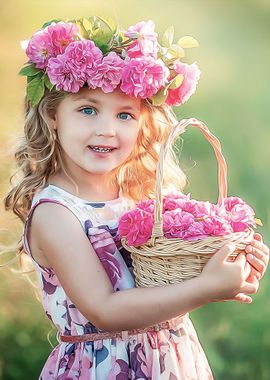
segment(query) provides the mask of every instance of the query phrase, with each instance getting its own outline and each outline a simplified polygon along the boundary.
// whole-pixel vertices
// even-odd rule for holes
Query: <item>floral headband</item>
[[[18,73],[27,77],[27,96],[32,106],[37,105],[43,96],[45,89],[77,93],[82,87],[87,86],[91,89],[100,88],[106,93],[112,92],[119,85],[122,92],[132,97],[150,100],[153,105],[160,105],[165,103],[171,106],[178,106],[185,102],[196,90],[196,86],[200,76],[200,71],[196,63],[189,65],[180,61],[185,55],[184,49],[199,46],[194,38],[187,36],[180,38],[177,43],[173,44],[174,28],[169,26],[159,43],[153,21],[142,21],[124,31],[118,30],[114,20],[94,16],[89,18],[81,18],[67,21],[53,20],[47,23],[27,41],[21,41],[21,45],[29,59],[25,66]]]

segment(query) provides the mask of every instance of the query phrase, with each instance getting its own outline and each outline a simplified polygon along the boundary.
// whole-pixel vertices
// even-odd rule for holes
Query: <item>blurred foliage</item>
[[[179,118],[194,117],[204,121],[221,142],[228,167],[229,195],[241,196],[255,209],[264,226],[258,229],[264,236],[265,241],[269,246],[269,227],[270,215],[269,198],[270,176],[266,164],[269,160],[269,115],[270,51],[269,47],[270,27],[270,0],[184,0],[136,0],[109,0],[105,2],[93,1],[49,0],[12,0],[1,3],[1,27],[0,40],[2,48],[0,64],[1,94],[0,110],[1,114],[0,143],[1,164],[0,175],[1,199],[9,187],[9,174],[15,168],[11,148],[21,130],[23,114],[22,100],[25,90],[24,78],[16,75],[26,60],[19,44],[20,40],[28,39],[32,33],[52,18],[71,18],[96,14],[112,17],[126,27],[140,20],[152,19],[156,23],[158,32],[162,35],[169,25],[174,25],[176,38],[189,34],[199,41],[200,47],[188,52],[185,61],[189,63],[196,61],[203,71],[196,95],[177,111]],[[270,332],[268,325],[270,310],[268,270],[253,303],[249,305],[228,302],[208,305],[196,311],[191,315],[215,376],[217,380],[270,380],[269,354],[270,350]],[[29,283],[5,268],[0,270],[0,379],[7,380],[36,379],[52,348],[46,335],[51,331],[52,344],[56,345],[55,333]],[[213,151],[200,132],[190,127],[183,137],[184,142],[177,145],[181,164],[188,176],[189,183],[186,189],[194,198],[214,202],[217,198],[217,166]],[[22,225],[14,216],[5,212],[1,203],[0,228],[7,228],[10,232],[4,234],[1,243],[10,243],[21,234]]]

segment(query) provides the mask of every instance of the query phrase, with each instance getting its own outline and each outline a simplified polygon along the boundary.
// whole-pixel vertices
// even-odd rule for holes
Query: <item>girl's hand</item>
[[[250,244],[246,246],[245,250],[247,254],[246,257],[251,266],[251,274],[252,276],[256,276],[259,281],[263,276],[264,275],[269,262],[269,249],[263,242],[262,236],[260,234],[256,233],[255,235],[254,233],[254,239]]]
[[[246,303],[252,303],[252,298],[247,294],[254,294],[257,292],[259,285],[257,278],[251,275],[251,267],[246,258],[246,255],[242,253],[239,254],[234,261],[230,260],[229,257],[235,250],[235,245],[231,243],[225,245],[213,255],[204,268],[200,276],[207,288],[207,292],[211,302],[231,300],[235,300]]]

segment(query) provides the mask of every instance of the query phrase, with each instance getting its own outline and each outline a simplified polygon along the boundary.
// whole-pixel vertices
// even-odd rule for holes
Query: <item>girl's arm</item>
[[[30,233],[31,237],[43,252],[58,278],[67,295],[85,317],[98,328],[110,331],[126,330],[137,328],[146,327],[172,318],[188,312],[210,302],[234,299],[248,303],[253,300],[245,294],[255,293],[258,287],[258,283],[249,283],[245,281],[250,272],[250,267],[247,263],[244,255],[239,255],[235,262],[226,261],[227,256],[234,250],[234,246],[224,246],[208,263],[199,277],[177,284],[170,284],[162,287],[144,288],[136,288],[115,292],[105,271],[78,220],[70,211],[61,205],[50,203],[42,203],[34,211]]]

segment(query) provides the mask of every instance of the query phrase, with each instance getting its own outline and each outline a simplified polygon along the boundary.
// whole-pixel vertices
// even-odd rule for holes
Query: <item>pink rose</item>
[[[185,212],[180,209],[176,209],[171,211],[166,211],[163,215],[163,226],[164,236],[167,238],[180,238],[184,239],[187,230],[191,225],[194,221],[194,217],[190,214]]]
[[[65,53],[49,60],[47,70],[48,76],[52,84],[56,85],[56,90],[64,90],[68,92],[76,93],[84,84],[89,76],[93,75],[96,69],[97,64],[101,61],[103,56],[101,50],[95,46],[93,42],[89,40],[85,40],[83,41],[79,41],[73,42],[66,48]]]
[[[152,233],[153,225],[153,215],[140,209],[135,209],[124,214],[123,214],[119,222],[119,235],[121,238],[125,236],[129,245],[132,246],[138,246],[143,244],[147,242],[150,238]]]
[[[211,236],[221,236],[230,234],[233,232],[232,228],[228,222],[224,219],[217,216],[210,216],[204,220],[202,221],[203,225],[205,234]]]
[[[36,68],[43,69],[47,66],[48,60],[49,58],[53,56],[53,46],[49,35],[43,31],[39,31],[34,34],[34,35],[30,40],[26,49],[26,54],[29,58],[31,62],[35,63]]]
[[[152,213],[154,216],[154,200],[144,200],[146,201],[142,201],[137,204],[136,207],[140,209],[145,211],[146,212]]]
[[[152,96],[158,92],[161,87],[165,84],[169,75],[169,69],[164,65],[163,61],[159,59],[155,60],[149,57],[141,57],[143,58],[132,59],[127,63],[123,70],[122,82],[120,87],[123,92],[130,96],[139,97],[144,99]]]
[[[70,44],[67,48],[65,52],[68,61],[70,61],[75,70],[78,70],[84,73],[86,80],[90,76],[94,74],[98,65],[103,59],[103,55],[100,49],[95,45],[93,41],[87,40],[77,41]]]
[[[114,90],[119,84],[121,80],[123,68],[125,63],[115,52],[111,52],[103,58],[102,62],[98,63],[95,72],[91,75],[87,81],[90,88],[94,89],[98,87],[102,89],[102,91],[106,93],[113,92]]]
[[[166,100],[166,103],[171,106],[178,106],[182,104],[187,101],[196,90],[197,83],[200,77],[200,71],[196,63],[190,65],[183,63],[179,61],[179,62],[175,64],[174,69],[177,74],[182,74],[184,78],[182,84],[178,88],[174,89],[168,89],[168,96]]]
[[[206,238],[208,235],[205,233],[204,226],[202,221],[194,221],[188,228],[184,236],[185,240],[200,240]]]
[[[227,197],[224,201],[224,205],[227,212],[226,218],[232,227],[234,232],[240,232],[245,230],[250,225],[256,228],[255,215],[254,210],[245,202],[241,198],[237,197]]]
[[[78,33],[78,29],[76,25],[69,23],[60,22],[58,23],[53,23],[44,29],[40,30],[33,35],[29,41],[26,49],[26,53],[29,58],[31,62],[35,63],[35,67],[42,69],[46,68],[49,59],[63,53],[67,45],[73,41],[74,41],[74,36]]]
[[[157,34],[154,30],[155,26],[152,20],[146,22],[144,21],[138,23],[134,26],[130,26],[126,32],[125,31],[125,35],[129,38],[138,38],[132,43],[127,48],[128,56],[131,58],[137,58],[143,56],[150,56],[156,59],[159,48],[157,38]]]
[[[56,58],[51,58],[48,63],[47,69],[47,73],[51,83],[55,85],[57,91],[64,90],[69,92],[74,93],[78,92],[83,85],[85,81],[85,74],[82,72],[68,60],[66,58],[65,54],[59,56]]]
[[[47,32],[50,37],[53,44],[54,57],[55,56],[56,56],[63,53],[68,45],[72,42],[74,41],[74,37],[79,33],[78,26],[72,23],[67,23],[60,21],[62,22],[54,23],[50,24],[47,28]]]

